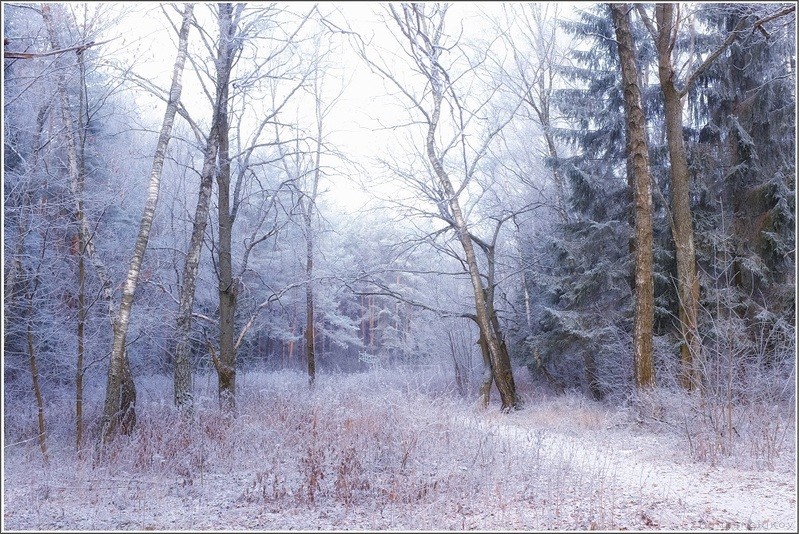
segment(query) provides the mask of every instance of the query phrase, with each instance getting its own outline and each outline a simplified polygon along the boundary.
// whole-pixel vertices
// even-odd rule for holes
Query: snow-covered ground
[[[698,461],[690,453],[686,437],[678,430],[646,423],[637,410],[590,402],[575,394],[548,398],[527,390],[524,410],[503,415],[494,404],[486,411],[452,393],[441,378],[384,371],[359,375],[321,377],[311,394],[301,373],[251,374],[240,379],[239,412],[235,418],[220,415],[215,409],[211,387],[201,392],[195,422],[183,424],[168,404],[169,382],[151,380],[140,389],[138,432],[118,439],[101,455],[90,447],[79,460],[67,444],[50,441],[50,466],[45,466],[35,441],[4,445],[3,530],[572,530],[731,530],[797,531],[795,424],[764,457],[755,436],[750,443],[743,438],[731,454]],[[58,415],[49,410],[53,433],[58,435]]]

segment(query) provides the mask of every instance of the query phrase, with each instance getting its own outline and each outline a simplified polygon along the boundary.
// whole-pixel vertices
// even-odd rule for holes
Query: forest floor
[[[797,531],[797,491],[795,413],[752,417],[741,411],[734,440],[687,423],[704,417],[666,395],[627,407],[589,401],[578,394],[548,396],[528,387],[523,410],[504,415],[495,403],[486,410],[454,394],[440,379],[420,383],[413,375],[386,371],[320,378],[311,393],[301,373],[251,374],[241,377],[237,417],[224,416],[215,409],[211,382],[199,395],[194,422],[182,422],[168,403],[170,388],[166,379],[152,379],[139,386],[139,418],[135,434],[115,440],[101,455],[89,447],[80,458],[64,443],[70,438],[66,423],[58,424],[58,406],[51,406],[50,465],[45,465],[34,440],[18,443],[33,428],[36,414],[5,405],[3,481],[3,531],[153,530],[338,530],[728,530]]]

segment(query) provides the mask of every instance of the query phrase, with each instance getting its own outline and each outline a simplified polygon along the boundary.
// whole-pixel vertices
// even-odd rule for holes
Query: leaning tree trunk
[[[436,152],[435,145],[435,134],[441,112],[442,92],[440,82],[434,74],[431,78],[432,86],[433,108],[428,125],[426,146],[428,158],[447,198],[456,233],[463,248],[475,299],[476,318],[481,334],[487,346],[494,380],[500,395],[502,407],[505,411],[518,408],[519,403],[508,358],[503,357],[501,342],[493,325],[470,232],[453,185]]]
[[[677,288],[679,303],[679,317],[682,340],[680,351],[680,382],[685,389],[694,389],[701,379],[695,364],[700,355],[700,341],[697,330],[698,326],[699,288],[690,201],[690,174],[683,137],[682,102],[681,95],[675,84],[675,74],[671,59],[672,35],[676,23],[674,15],[674,4],[658,4],[656,8],[658,68],[658,74],[664,101],[666,133],[671,169],[671,191],[673,226],[677,272]]]
[[[189,358],[190,348],[190,336],[197,275],[210,207],[213,178],[218,150],[218,141],[215,124],[208,138],[200,181],[200,187],[189,245],[185,259],[179,301],[174,358],[174,403],[184,414],[193,412],[192,377]]]
[[[635,383],[638,388],[649,388],[654,386],[653,347],[654,303],[652,201],[651,177],[649,172],[648,145],[646,133],[646,119],[643,109],[632,34],[630,28],[629,12],[631,8],[628,4],[609,4],[612,13],[618,44],[618,51],[622,73],[625,112],[627,125],[627,171],[634,185],[635,227],[635,298],[633,344],[633,359]]]
[[[210,203],[214,174],[217,167],[217,158],[219,154],[219,127],[222,99],[226,94],[224,89],[229,82],[231,66],[231,55],[223,40],[219,49],[217,61],[217,92],[214,104],[212,125],[206,143],[204,161],[200,179],[200,185],[189,245],[185,259],[179,298],[174,359],[174,404],[185,414],[193,412],[192,379],[191,368],[189,358],[192,315],[196,286],[196,281],[208,217],[210,212]]]
[[[148,194],[127,275],[122,288],[122,296],[118,315],[113,328],[113,342],[109,366],[100,440],[104,444],[122,424],[122,430],[130,430],[135,422],[135,389],[129,388],[133,382],[129,364],[126,354],[126,339],[135,291],[141,267],[146,250],[159,194],[161,175],[175,117],[179,105],[182,88],[182,75],[187,55],[187,47],[190,24],[193,16],[193,4],[186,4],[179,33],[178,53],[174,66],[169,98],[153,160],[148,189]]]

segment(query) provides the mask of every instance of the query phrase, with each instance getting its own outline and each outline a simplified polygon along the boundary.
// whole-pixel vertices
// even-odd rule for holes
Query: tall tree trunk
[[[627,125],[627,171],[634,188],[635,224],[635,299],[633,345],[633,359],[635,383],[638,388],[654,387],[653,344],[654,306],[652,201],[651,178],[649,168],[646,122],[639,83],[639,73],[635,58],[634,42],[630,28],[629,12],[631,8],[628,4],[608,4],[612,13],[618,44],[618,51],[622,73],[625,112]]]
[[[321,175],[321,159],[323,135],[323,124],[322,99],[318,69],[314,76],[315,109],[317,130],[315,155],[311,186],[306,198],[307,202],[305,207],[304,214],[306,241],[306,349],[309,383],[312,387],[315,381],[316,369],[315,340],[315,326],[314,317],[315,313],[314,294],[314,236],[313,220],[316,204],[319,182]]]
[[[653,24],[642,4],[637,4],[636,8],[654,39],[658,58],[658,72],[664,103],[667,141],[671,165],[673,233],[676,253],[680,327],[682,336],[680,382],[687,389],[692,389],[702,384],[701,357],[701,343],[698,333],[699,288],[690,204],[690,174],[682,132],[682,100],[701,76],[739,37],[747,32],[750,24],[752,33],[757,29],[764,31],[763,24],[790,15],[796,11],[795,5],[783,8],[754,22],[748,17],[741,17],[737,24],[731,29],[722,43],[685,77],[684,87],[677,88],[677,75],[674,69],[671,55],[676,42],[679,4],[655,4],[655,24]]]
[[[502,409],[506,411],[518,408],[519,403],[508,358],[503,353],[500,340],[494,327],[474,248],[468,225],[462,210],[454,187],[436,152],[435,143],[435,134],[440,115],[443,94],[438,81],[434,75],[432,82],[433,109],[428,127],[426,146],[427,155],[447,199],[457,235],[463,248],[475,299],[476,319],[483,339],[487,346],[494,378],[501,399]]]
[[[116,312],[113,300],[112,284],[103,264],[96,256],[94,246],[91,240],[88,220],[84,206],[85,167],[83,146],[85,142],[85,136],[83,120],[83,105],[85,97],[85,66],[82,51],[78,59],[81,71],[81,98],[78,122],[80,126],[80,145],[76,142],[70,102],[63,67],[58,71],[57,84],[67,156],[68,170],[70,178],[70,189],[75,201],[75,210],[74,217],[78,227],[78,250],[79,306],[77,334],[78,339],[76,371],[76,389],[75,393],[76,415],[76,448],[80,448],[82,441],[83,419],[83,384],[85,352],[85,320],[86,316],[85,295],[85,261],[87,257],[92,261],[102,284],[102,296],[108,305],[109,316],[112,326],[116,320]],[[58,51],[61,47],[50,6],[44,3],[41,10],[42,16],[47,28],[51,46]],[[131,393],[135,400],[135,386],[132,382],[123,384],[125,390]],[[122,380],[132,379],[128,372]],[[43,121],[44,116],[40,113],[39,122]],[[126,361],[125,366],[130,367]]]
[[[315,380],[316,369],[315,350],[314,346],[315,340],[314,311],[313,280],[313,239],[310,235],[307,237],[306,258],[306,329],[305,334],[307,365],[309,385],[313,387]],[[311,231],[310,222],[306,222],[307,231]]]
[[[236,284],[232,271],[232,228],[233,220],[230,210],[230,167],[228,143],[228,130],[227,117],[223,117],[220,124],[220,168],[217,178],[219,195],[218,206],[219,235],[218,252],[219,278],[218,282],[219,306],[219,360],[215,362],[218,375],[218,393],[220,406],[226,409],[235,409],[236,352],[235,339]]]
[[[218,150],[218,139],[215,125],[213,125],[207,141],[204,162],[200,179],[200,185],[188,250],[185,258],[179,300],[174,358],[174,403],[185,414],[190,414],[193,410],[192,378],[191,367],[189,358],[192,315],[196,286],[196,281],[210,206],[213,178]]]
[[[180,99],[182,87],[182,74],[186,59],[189,30],[193,15],[194,4],[185,4],[179,35],[178,52],[174,66],[169,98],[154,157],[149,181],[148,194],[128,272],[122,288],[122,294],[118,316],[113,329],[114,334],[106,388],[106,395],[102,419],[101,443],[107,442],[122,422],[123,430],[129,430],[127,421],[131,427],[135,420],[135,395],[135,390],[129,386],[133,383],[128,360],[126,354],[126,339],[135,291],[148,242],[153,219],[158,200],[161,175],[168,145],[171,138],[171,132]]]
[[[697,271],[690,197],[690,174],[683,136],[682,103],[681,94],[675,85],[675,75],[671,56],[675,26],[675,4],[656,4],[655,16],[658,31],[656,45],[658,57],[658,74],[664,101],[666,132],[671,171],[671,192],[673,228],[677,269],[677,288],[679,303],[679,317],[682,341],[680,352],[680,381],[683,387],[691,389],[698,385],[700,376],[695,364],[700,355],[700,340],[698,336],[699,281]]]
[[[228,101],[229,89],[226,84],[222,89],[222,97],[220,101],[219,122],[219,168],[217,174],[218,196],[218,269],[219,319],[219,358],[214,361],[218,377],[218,397],[221,408],[228,410],[235,409],[236,352],[235,335],[235,319],[237,288],[232,269],[232,227],[234,220],[231,210],[231,166],[229,150],[229,132]],[[232,4],[226,3],[219,6],[219,17],[221,46],[228,47],[232,45],[231,24]]]
[[[85,352],[85,325],[87,312],[85,294],[85,242],[81,239],[79,242],[80,251],[78,261],[78,281],[79,285],[78,302],[78,326],[77,330],[78,344],[75,381],[75,409],[76,413],[75,420],[75,428],[76,432],[75,441],[76,450],[80,450],[83,439],[83,388]]]
[[[193,411],[192,378],[189,356],[191,347],[190,338],[196,282],[205,231],[210,210],[210,201],[214,176],[219,155],[219,132],[222,112],[227,112],[227,94],[233,59],[231,39],[225,37],[230,35],[230,10],[222,6],[219,15],[220,40],[217,53],[216,70],[216,92],[212,113],[212,124],[206,142],[204,161],[200,179],[200,185],[189,246],[185,260],[180,291],[174,360],[174,404],[187,414]]]
[[[26,313],[26,337],[33,392],[35,397],[37,409],[38,433],[37,438],[45,463],[49,464],[49,457],[46,439],[46,430],[43,399],[39,379],[38,369],[36,359],[36,347],[34,335],[33,324],[35,313],[34,299],[39,283],[39,277],[48,239],[45,234],[41,250],[39,262],[31,276],[25,280],[27,306]]]
[[[76,450],[80,451],[83,439],[83,410],[85,343],[85,326],[87,314],[86,297],[86,259],[89,249],[88,219],[84,207],[84,189],[86,172],[85,157],[86,133],[88,126],[87,112],[88,102],[86,76],[85,53],[79,53],[78,60],[80,71],[80,89],[78,119],[79,147],[79,170],[76,181],[76,192],[78,207],[76,217],[79,223],[78,242],[78,280],[79,284],[78,305],[78,326],[77,330],[78,346],[75,381],[75,408]]]
[[[34,313],[33,296],[33,290],[28,295],[27,343],[32,382],[32,386],[36,401],[37,409],[38,433],[37,440],[44,459],[45,463],[49,463],[49,457],[46,439],[46,429],[44,413],[43,399],[40,386],[38,370],[36,361],[35,344],[32,322]]]
[[[303,217],[305,225],[306,251],[306,318],[305,339],[307,367],[309,386],[313,387],[315,382],[316,370],[315,339],[315,325],[314,282],[313,278],[314,260],[314,238],[312,224],[315,190],[314,186],[314,192],[307,200]],[[318,170],[319,159],[317,151],[317,167],[315,173],[318,179],[319,168]]]

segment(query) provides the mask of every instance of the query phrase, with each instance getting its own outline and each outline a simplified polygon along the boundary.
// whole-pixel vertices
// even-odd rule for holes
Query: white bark
[[[127,275],[123,287],[119,311],[114,327],[114,335],[108,375],[100,441],[104,442],[113,435],[119,423],[125,423],[125,417],[135,413],[135,391],[133,402],[127,403],[121,386],[126,367],[125,345],[134,296],[141,267],[147,247],[151,227],[159,195],[161,175],[175,117],[179,105],[182,88],[182,75],[186,59],[189,30],[193,15],[194,4],[185,4],[179,36],[178,52],[174,67],[169,99],[158,140],[149,179],[148,193]]]

